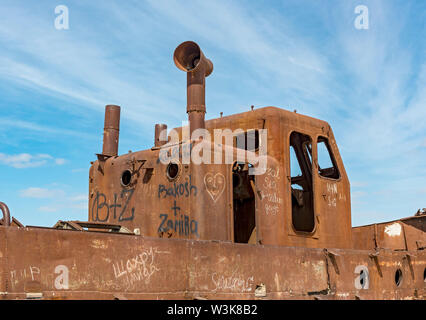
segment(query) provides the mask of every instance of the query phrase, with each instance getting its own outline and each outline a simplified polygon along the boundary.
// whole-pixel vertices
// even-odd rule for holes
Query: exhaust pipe
[[[120,116],[120,106],[114,105],[107,105],[105,108],[104,134],[103,139],[103,148],[102,155],[109,157],[118,155],[119,132]]]
[[[205,57],[199,46],[195,42],[187,41],[182,43],[175,49],[173,58],[177,68],[187,73],[187,111],[191,137],[194,130],[201,128],[205,128],[205,115],[206,111],[205,100],[205,78],[211,74],[213,70],[213,65],[211,61]]]
[[[0,202],[0,210],[2,211],[3,215],[3,225],[7,227],[9,227],[11,224],[10,212],[6,204],[2,202]]]
[[[165,124],[155,124],[155,129],[154,146],[156,147],[160,147],[165,144],[167,143],[167,125]]]

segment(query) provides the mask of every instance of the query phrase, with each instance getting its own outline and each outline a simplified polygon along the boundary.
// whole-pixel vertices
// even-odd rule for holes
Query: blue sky
[[[58,220],[87,220],[88,168],[102,148],[103,116],[105,104],[119,104],[122,108],[119,154],[152,147],[155,122],[167,123],[169,127],[179,126],[186,117],[186,77],[173,64],[172,55],[176,45],[187,40],[196,41],[214,64],[214,72],[207,80],[207,118],[247,111],[250,107],[277,106],[328,121],[332,127],[351,183],[352,223],[358,225],[390,220],[412,215],[420,208],[426,207],[426,2],[384,0],[306,1],[89,1],[41,0],[35,1],[1,0],[0,8],[0,200],[7,203],[13,215],[26,225],[52,225]],[[57,30],[54,24],[58,4],[69,8],[69,30]],[[355,29],[355,8],[358,4],[368,6],[368,29]]]

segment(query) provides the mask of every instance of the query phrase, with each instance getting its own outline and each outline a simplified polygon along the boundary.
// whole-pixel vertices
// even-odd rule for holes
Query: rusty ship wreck
[[[118,155],[120,106],[108,105],[105,109],[103,151],[92,164],[89,173],[88,221],[59,221],[52,227],[25,226],[11,215],[5,203],[0,203],[3,216],[0,227],[0,299],[424,299],[426,278],[426,216],[424,211],[400,220],[357,227],[351,225],[350,184],[331,127],[327,122],[275,107],[253,108],[246,112],[205,121],[205,79],[213,72],[213,65],[196,43],[188,41],[178,46],[173,54],[176,66],[187,74],[187,105],[189,138],[181,127],[176,129],[178,139],[171,144],[164,124],[156,124],[154,146],[146,150]],[[196,163],[183,160],[202,148],[221,160],[225,151],[232,156],[243,150],[247,155],[246,160],[229,163]],[[203,128],[212,135],[216,129],[237,132],[228,143],[211,143],[202,137],[193,140],[191,133]],[[250,169],[254,169],[262,146],[267,147],[263,174],[250,174]],[[248,143],[242,148],[235,144],[237,136]],[[324,166],[320,158],[329,159]]]

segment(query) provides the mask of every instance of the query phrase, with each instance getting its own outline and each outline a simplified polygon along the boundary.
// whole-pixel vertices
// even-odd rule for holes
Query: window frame
[[[307,132],[303,130],[299,130],[291,130],[288,132],[287,141],[285,145],[287,149],[286,152],[288,155],[288,162],[287,167],[289,175],[288,174],[289,179],[290,207],[290,219],[291,223],[289,224],[293,235],[298,236],[316,239],[319,239],[316,235],[318,228],[318,224],[316,210],[316,203],[315,194],[316,190],[315,183],[315,176],[313,170],[317,171],[316,164],[314,156],[314,148],[316,148],[317,136],[311,132]],[[312,231],[297,230],[294,225],[292,214],[293,214],[292,203],[292,197],[291,166],[291,157],[290,153],[291,143],[291,135],[294,133],[302,134],[309,137],[311,145],[311,152],[312,161],[310,161],[309,156],[305,153],[310,151],[307,151],[304,145],[306,142],[302,144],[303,156],[304,161],[308,164],[310,163],[311,170],[312,192],[313,227]],[[302,167],[301,169],[302,171],[302,177],[304,176]],[[297,164],[300,166],[300,163]]]
[[[335,182],[340,181],[341,181],[342,177],[341,171],[336,160],[333,150],[329,142],[329,138],[323,135],[317,135],[315,143],[316,143],[316,155],[315,164],[317,168],[315,170],[317,175],[322,179],[330,180]],[[321,143],[320,139],[324,139],[324,143],[329,155],[331,163],[332,163],[336,171],[337,169],[338,178],[327,177],[320,174],[319,170],[320,168],[318,154],[319,156],[318,147],[319,143]]]

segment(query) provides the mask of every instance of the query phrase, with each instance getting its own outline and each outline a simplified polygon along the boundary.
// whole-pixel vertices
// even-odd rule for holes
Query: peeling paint
[[[313,263],[312,261],[312,266],[314,269],[315,274],[320,275],[322,275],[321,276],[325,274],[325,265],[323,261],[314,261]]]
[[[390,236],[393,237],[402,235],[401,234],[402,228],[400,224],[398,223],[393,223],[393,224],[386,226],[384,232]]]
[[[280,291],[279,278],[279,276],[276,272],[274,278],[274,279],[276,287],[276,290],[279,291]]]

